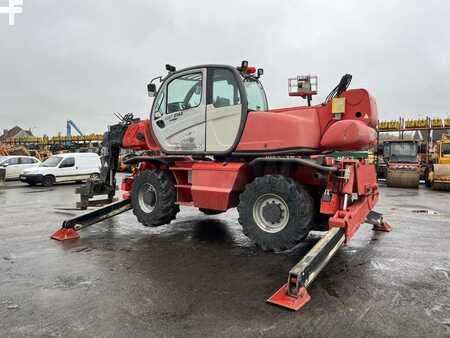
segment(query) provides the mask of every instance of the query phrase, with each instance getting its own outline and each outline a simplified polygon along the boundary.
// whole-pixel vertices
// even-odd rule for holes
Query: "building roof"
[[[20,136],[33,136],[33,135],[30,130],[25,130],[18,126],[14,126],[14,127],[8,130],[6,129],[4,130],[3,135],[0,136],[0,141],[3,141],[9,139],[15,138],[19,133],[26,134]]]

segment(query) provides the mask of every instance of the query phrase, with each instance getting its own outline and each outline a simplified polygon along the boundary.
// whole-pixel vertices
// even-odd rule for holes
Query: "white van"
[[[91,177],[98,177],[100,172],[100,159],[97,153],[65,153],[52,156],[43,162],[37,167],[24,170],[18,179],[31,185],[35,185],[39,183],[45,186],[51,186],[56,183],[74,181],[84,181]]]

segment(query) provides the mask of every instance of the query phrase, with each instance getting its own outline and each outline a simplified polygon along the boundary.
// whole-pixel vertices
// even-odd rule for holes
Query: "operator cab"
[[[383,145],[383,154],[385,161],[399,163],[413,163],[417,162],[417,158],[419,150],[419,145],[417,141],[411,140],[397,140],[395,141],[385,141]]]
[[[268,106],[266,96],[259,79],[263,73],[262,69],[250,68],[245,60],[239,68],[221,65],[207,65],[188,68],[176,71],[174,66],[167,65],[168,75],[164,78],[153,103],[150,119],[153,133],[163,151],[169,154],[199,154],[224,155],[231,152],[235,149],[243,131],[247,117],[248,111],[268,111]],[[148,87],[150,95],[156,91],[155,85],[151,83]]]

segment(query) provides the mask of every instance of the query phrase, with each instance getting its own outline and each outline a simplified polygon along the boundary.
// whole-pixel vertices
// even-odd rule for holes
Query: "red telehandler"
[[[375,101],[365,89],[348,89],[352,75],[346,74],[321,105],[310,106],[311,96],[317,93],[317,76],[301,76],[289,80],[289,95],[306,98],[309,105],[269,110],[265,93],[259,80],[264,72],[243,61],[240,67],[220,65],[204,65],[178,70],[166,64],[167,76],[154,78],[148,85],[149,96],[155,97],[149,118],[145,120],[136,119],[130,114],[121,117],[121,123],[110,126],[104,137],[101,178],[91,180],[79,189],[82,208],[86,208],[92,196],[105,194],[112,200],[116,190],[115,176],[120,150],[125,148],[147,153],[129,158],[126,163],[137,165],[137,169],[122,181],[123,200],[63,222],[62,228],[53,234],[52,238],[59,240],[78,238],[78,230],[131,209],[141,224],[152,227],[170,223],[180,210],[179,206],[192,206],[207,214],[218,214],[236,206],[244,233],[262,249],[277,251],[289,249],[306,238],[311,230],[328,230],[326,234],[289,273],[288,282],[269,299],[271,303],[297,310],[310,299],[306,288],[342,244],[349,241],[363,222],[373,224],[375,230],[390,231],[390,226],[373,209],[379,197],[375,167],[364,160],[345,158],[337,160],[331,155],[333,151],[367,149],[376,143],[377,110]],[[158,90],[155,83],[158,79],[161,83]]]

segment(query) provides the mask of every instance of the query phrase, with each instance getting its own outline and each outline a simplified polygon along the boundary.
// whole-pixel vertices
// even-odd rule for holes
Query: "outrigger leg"
[[[90,212],[85,213],[79,216],[64,221],[61,228],[52,234],[51,238],[60,241],[79,238],[79,235],[77,231],[94,224],[112,217],[129,210],[132,208],[130,199],[126,199],[105,206]]]
[[[267,302],[297,311],[302,307],[311,299],[306,289],[342,245],[345,240],[345,233],[343,228],[334,227],[327,232],[302,259],[299,263],[298,263],[290,270],[287,283],[281,287],[278,291],[267,300]]]
[[[267,300],[267,302],[296,311],[303,307],[311,298],[306,289],[318,275],[319,273],[335,254],[341,246],[349,240],[346,236],[346,231],[345,227],[336,227],[331,228],[313,247],[290,271],[288,277],[288,282],[284,285]],[[365,223],[374,224],[374,230],[389,232],[392,230],[392,226],[385,222],[381,214],[374,211],[370,211],[365,219]]]
[[[392,231],[392,226],[383,219],[383,215],[380,213],[373,211],[371,211],[368,215],[365,222],[373,225],[373,230],[375,231],[379,231],[388,232]]]

